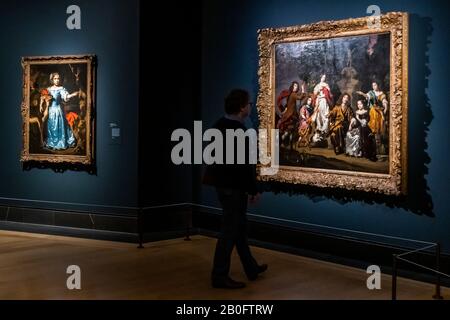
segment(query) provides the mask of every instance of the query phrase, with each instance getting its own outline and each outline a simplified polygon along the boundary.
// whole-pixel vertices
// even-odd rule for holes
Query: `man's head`
[[[249,116],[251,112],[251,105],[249,100],[250,98],[249,94],[247,91],[240,89],[233,89],[228,95],[225,99],[225,112],[230,115],[238,115],[242,118],[245,118]]]
[[[345,107],[349,105],[351,101],[351,98],[349,94],[345,93],[340,97],[340,98],[338,102],[338,105],[341,105],[342,107],[346,106]]]
[[[297,81],[293,81],[290,86],[289,91],[291,92],[295,92],[295,93],[299,91],[299,83]]]

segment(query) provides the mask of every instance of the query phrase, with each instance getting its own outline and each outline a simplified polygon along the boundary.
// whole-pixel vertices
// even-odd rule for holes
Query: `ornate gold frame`
[[[94,107],[95,99],[96,55],[71,55],[69,56],[54,56],[26,57],[22,58],[23,78],[23,99],[21,107],[23,126],[22,130],[23,134],[23,146],[20,161],[23,163],[32,161],[56,164],[61,163],[79,164],[88,166],[93,164],[94,159],[95,141],[95,130]],[[30,116],[30,66],[40,64],[69,64],[72,63],[87,63],[87,85],[86,92],[87,96],[86,113],[86,134],[87,138],[86,155],[82,156],[70,155],[44,154],[30,154],[29,147],[29,132],[30,128],[29,124]]]
[[[368,22],[371,17],[358,18],[335,21],[326,21],[305,25],[275,29],[271,28],[258,30],[259,54],[259,92],[257,102],[260,129],[274,129],[275,81],[275,44],[280,43],[333,38],[337,37],[381,33],[391,33],[390,89],[390,138],[389,174],[379,174],[321,169],[303,168],[288,166],[280,166],[277,175],[261,175],[260,165],[258,179],[265,181],[276,181],[286,183],[303,184],[321,187],[333,187],[392,195],[407,194],[407,151],[408,81],[408,14],[401,12],[392,12],[380,16],[380,28],[370,28]],[[264,150],[272,150],[272,142],[269,136],[268,146],[260,145]]]

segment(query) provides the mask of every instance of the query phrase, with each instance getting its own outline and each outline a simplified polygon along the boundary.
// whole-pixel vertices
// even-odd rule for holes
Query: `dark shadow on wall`
[[[370,204],[384,204],[389,207],[402,208],[416,214],[434,217],[433,202],[426,179],[430,158],[426,151],[428,147],[427,138],[430,124],[433,118],[432,109],[427,95],[428,79],[430,75],[428,50],[431,43],[430,39],[433,31],[431,18],[412,14],[410,18],[409,57],[409,101],[408,138],[409,142],[408,161],[408,195],[397,197],[337,189],[326,189],[309,186],[293,185],[274,182],[264,183],[262,187],[265,192],[286,193],[290,195],[305,195],[315,202],[331,199],[342,204],[358,201]],[[253,82],[255,92],[257,92],[258,85],[257,78]],[[253,123],[257,124],[257,117],[252,117]],[[257,71],[258,62],[256,58],[255,67]]]
[[[86,165],[73,163],[54,163],[46,162],[30,161],[22,164],[22,169],[25,171],[29,171],[33,169],[49,169],[57,173],[63,173],[67,171],[71,171],[86,172],[91,175],[97,175],[97,168],[95,164],[90,165]]]

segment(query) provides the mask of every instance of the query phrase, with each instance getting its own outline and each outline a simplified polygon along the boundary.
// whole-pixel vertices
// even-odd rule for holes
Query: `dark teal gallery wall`
[[[355,198],[331,195],[329,191],[324,191],[323,195],[317,192],[292,193],[288,188],[264,193],[259,204],[248,211],[259,217],[252,217],[275,223],[347,235],[386,242],[397,243],[395,239],[382,239],[365,234],[358,234],[326,229],[318,225],[420,240],[442,242],[445,253],[450,253],[450,204],[449,200],[450,180],[450,151],[448,147],[450,110],[447,95],[450,70],[449,55],[450,51],[448,14],[450,7],[447,1],[389,1],[381,0],[376,2],[382,12],[405,11],[410,13],[409,84],[409,136],[410,140],[409,161],[409,174],[410,180],[409,197],[400,201],[372,201],[369,197]],[[233,87],[242,87],[251,91],[252,99],[256,99],[258,88],[257,70],[258,64],[257,30],[261,28],[290,26],[326,20],[335,20],[365,16],[367,7],[374,3],[369,1],[333,1],[329,0],[313,1],[291,0],[254,0],[242,1],[229,0],[225,1],[205,1],[203,14],[202,111],[201,118],[207,128],[223,113],[223,98]],[[195,200],[207,206],[219,206],[214,191],[208,187],[203,187]],[[248,125],[258,126],[255,111]]]
[[[97,0],[55,1],[49,0],[35,1],[23,0],[21,1],[0,1],[0,39],[2,46],[0,53],[0,88],[3,93],[0,97],[0,205],[10,204],[43,207],[70,208],[87,209],[84,205],[125,206],[138,206],[138,131],[139,85],[139,0]],[[22,143],[22,129],[20,107],[22,99],[22,81],[21,56],[73,55],[71,54],[94,54],[98,57],[96,110],[97,116],[96,142],[97,152],[97,172],[94,176],[84,172],[68,171],[58,174],[50,169],[34,169],[24,172],[19,161]],[[73,3],[81,7],[82,30],[73,31],[66,29],[67,7]],[[120,124],[122,131],[122,145],[110,145],[110,132],[109,125],[112,121]],[[70,207],[63,203],[75,203]]]

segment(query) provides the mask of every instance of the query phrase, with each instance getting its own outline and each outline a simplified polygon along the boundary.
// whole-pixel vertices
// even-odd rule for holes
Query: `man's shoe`
[[[259,275],[260,274],[264,272],[268,269],[268,265],[266,264],[262,264],[257,267],[257,273],[253,275],[248,276],[248,279],[253,281],[257,279]]]
[[[234,281],[234,280],[228,277],[223,279],[217,280],[213,280],[212,282],[212,286],[215,288],[236,289],[240,289],[245,287],[246,286],[245,283],[241,282]]]
[[[263,264],[259,266],[258,267],[258,272],[259,274],[264,272],[268,269],[268,265],[267,264]]]

